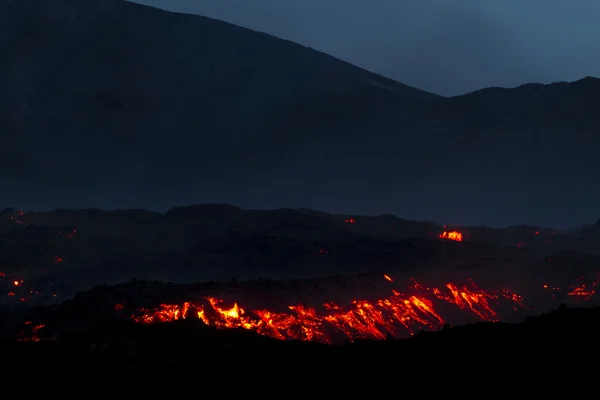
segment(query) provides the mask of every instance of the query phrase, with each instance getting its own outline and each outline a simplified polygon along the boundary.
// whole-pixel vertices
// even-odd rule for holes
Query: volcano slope
[[[416,298],[471,309],[480,319],[494,319],[500,311],[483,307],[482,298],[496,308],[500,297],[512,308],[543,312],[571,299],[593,301],[600,271],[599,241],[600,223],[571,231],[557,231],[549,228],[521,226],[503,229],[479,227],[447,227],[428,222],[409,221],[387,215],[373,217],[329,214],[305,209],[246,210],[226,205],[196,205],[176,208],[164,214],[140,210],[103,211],[97,210],[60,210],[42,213],[7,210],[0,214],[0,299],[8,308],[19,309],[39,305],[58,304],[95,285],[116,284],[133,279],[175,283],[171,285],[151,284],[137,298],[152,298],[149,302],[130,301],[136,311],[164,306],[181,306],[184,302],[207,301],[207,297],[241,306],[252,310],[285,308],[301,304],[319,307],[332,302],[347,304],[363,299],[371,301],[412,301]],[[138,291],[139,283],[126,286],[125,292]],[[195,286],[188,282],[230,282]],[[155,293],[175,293],[165,298],[157,298]],[[523,304],[514,303],[517,298],[525,298]],[[111,307],[123,301],[114,298]],[[194,294],[190,299],[181,294]]]
[[[493,387],[539,387],[546,388],[575,383],[582,387],[600,374],[597,362],[582,362],[596,350],[600,324],[600,308],[561,308],[548,314],[527,319],[521,324],[485,323],[445,329],[434,333],[421,333],[410,339],[377,341],[358,341],[340,346],[272,339],[246,330],[218,330],[197,320],[186,320],[148,325],[137,324],[129,320],[109,320],[58,336],[54,341],[24,342],[3,341],[0,346],[3,358],[0,368],[0,382],[4,385],[26,385],[30,389],[41,387],[50,393],[57,391],[72,392],[74,382],[100,388],[120,388],[114,392],[115,397],[126,396],[130,389],[139,393],[167,385],[174,390],[191,386],[220,391],[226,396],[241,395],[250,391],[269,398],[312,396],[318,398],[368,396],[400,396],[408,392],[432,393],[437,390],[467,390],[474,385]]]
[[[163,214],[142,210],[58,210],[50,212],[21,212],[10,208],[0,213],[0,301],[32,305],[59,302],[94,285],[120,283],[134,278],[184,283],[188,282],[263,279],[283,280],[369,273],[421,278],[425,276],[451,280],[459,271],[473,279],[494,273],[501,281],[514,277],[512,291],[524,290],[517,283],[533,280],[535,285],[569,283],[580,277],[597,274],[600,231],[599,223],[571,231],[560,231],[548,228],[520,226],[502,229],[479,227],[447,227],[429,222],[408,221],[391,215],[372,216],[338,215],[304,209],[246,210],[231,205],[196,205],[174,208]],[[443,237],[444,232],[454,231],[462,235],[460,242]]]
[[[206,17],[173,13],[120,0],[0,0],[0,149],[1,207],[16,206],[32,209],[93,206],[100,208],[140,207],[163,211],[175,204],[198,202],[231,202],[249,207],[271,208],[290,206],[363,213],[387,212],[411,213],[412,218],[462,218],[463,223],[484,221],[497,226],[534,221],[563,226],[596,217],[600,175],[597,106],[600,102],[600,78],[587,77],[576,81],[551,84],[526,84],[512,89],[488,88],[448,99],[385,78],[299,44]]]
[[[164,214],[145,211],[61,210],[43,213],[6,210],[1,215],[2,275],[0,279],[3,301],[0,318],[3,383],[41,385],[47,390],[67,390],[73,381],[95,385],[128,385],[140,391],[150,379],[157,385],[213,385],[233,391],[257,390],[264,396],[283,394],[320,396],[334,390],[339,395],[394,395],[410,389],[424,391],[434,381],[446,389],[468,383],[536,384],[549,379],[587,379],[599,371],[577,361],[578,355],[595,349],[598,321],[596,289],[599,282],[598,223],[570,231],[521,226],[503,229],[441,226],[434,223],[409,221],[392,216],[375,217],[327,214],[310,210],[247,210],[225,205],[198,205],[175,208]],[[539,317],[531,317],[557,308],[563,303],[572,305]]]

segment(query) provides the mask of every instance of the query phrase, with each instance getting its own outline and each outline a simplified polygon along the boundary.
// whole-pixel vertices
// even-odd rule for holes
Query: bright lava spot
[[[452,240],[455,241],[459,241],[459,242],[463,240],[463,234],[457,231],[445,231],[441,233],[440,232],[439,237],[442,239]]]
[[[355,218],[351,217],[347,219],[346,218],[345,223],[353,224],[357,223],[356,222]]]
[[[384,279],[385,279],[390,282],[394,282],[394,280],[389,276],[385,274],[383,275]]]
[[[595,281],[594,281],[588,286],[584,283],[580,282],[585,278],[582,276],[578,279],[579,283],[570,286],[568,294],[570,296],[575,296],[583,298],[585,300],[590,300],[596,293],[596,288],[600,283],[600,274],[598,274]]]

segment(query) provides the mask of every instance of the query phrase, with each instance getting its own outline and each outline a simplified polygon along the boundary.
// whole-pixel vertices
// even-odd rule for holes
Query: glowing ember
[[[198,318],[208,325],[220,328],[244,328],[279,339],[295,339],[331,343],[337,338],[341,338],[352,341],[358,339],[384,339],[389,336],[399,337],[411,335],[422,329],[439,329],[445,324],[445,320],[436,309],[433,302],[445,302],[470,312],[481,319],[489,321],[499,321],[498,312],[492,308],[498,305],[501,298],[507,299],[517,308],[522,308],[521,297],[506,290],[495,292],[487,292],[470,282],[462,287],[449,282],[444,289],[426,288],[414,280],[414,284],[409,288],[417,294],[407,295],[394,290],[389,297],[377,301],[355,300],[347,310],[334,303],[327,303],[322,306],[324,313],[319,313],[316,309],[299,305],[288,307],[291,312],[275,312],[265,309],[249,312],[235,303],[230,307],[226,307],[221,300],[206,296],[204,302],[185,302],[180,305],[163,304],[152,310],[142,309],[140,314],[132,317],[137,322],[143,323],[166,322],[189,318]],[[392,281],[391,277],[385,274],[387,280]]]
[[[385,274],[383,275],[384,279],[385,279],[390,282],[394,282],[394,280],[389,276]]]
[[[578,283],[569,286],[565,293],[569,296],[580,298],[584,300],[589,300],[596,295],[596,288],[600,283],[600,274],[598,274],[595,279],[595,280],[587,284],[582,281],[586,278],[582,276],[578,278]],[[556,298],[556,293],[562,292],[562,288],[557,286],[552,286],[545,284],[541,287],[552,291],[552,298]]]
[[[352,224],[356,224],[356,222],[355,218],[351,217],[347,219],[346,218],[344,222],[347,223]]]
[[[19,341],[26,342],[37,342],[41,341],[40,337],[38,336],[38,332],[45,327],[45,324],[39,324],[41,325],[32,326],[31,329],[31,334],[28,335],[27,336],[23,330],[17,337],[18,342]],[[31,321],[27,321],[23,324],[30,326],[31,326],[32,322]]]
[[[596,292],[596,288],[600,283],[600,274],[598,274],[593,282],[588,286],[584,283],[581,282],[586,278],[582,276],[578,279],[579,283],[570,286],[568,294],[570,296],[575,296],[583,298],[584,300],[588,300],[595,296]]]
[[[459,241],[459,242],[463,240],[463,234],[457,231],[445,231],[441,233],[440,232],[439,237],[442,239],[452,240],[455,241]]]

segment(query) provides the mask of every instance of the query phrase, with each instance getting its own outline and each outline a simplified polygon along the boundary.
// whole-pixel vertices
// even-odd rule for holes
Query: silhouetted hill
[[[2,3],[0,18],[3,61],[0,65],[2,148],[11,150],[2,155],[2,179],[22,180],[28,184],[46,184],[59,190],[90,178],[113,189],[117,185],[143,184],[179,184],[193,177],[210,178],[209,169],[230,167],[237,171],[242,166],[230,164],[248,154],[257,162],[264,157],[281,158],[307,138],[305,134],[321,135],[323,130],[341,129],[371,117],[388,103],[433,99],[438,97],[376,75],[314,50],[264,34],[205,17],[172,13],[119,0],[44,1],[23,0]],[[262,166],[245,165],[243,169],[258,172]]]
[[[407,340],[366,341],[338,346],[321,345],[310,343],[281,341],[260,336],[244,330],[216,330],[196,321],[183,321],[167,324],[139,325],[126,321],[104,321],[58,337],[54,341],[35,343],[18,343],[7,341],[0,343],[3,360],[0,367],[0,380],[6,390],[11,385],[27,385],[28,391],[42,386],[45,392],[62,391],[72,393],[74,382],[106,388],[116,388],[115,397],[126,396],[125,390],[135,390],[137,394],[162,386],[181,388],[191,384],[225,391],[227,395],[248,393],[249,388],[261,392],[261,398],[280,398],[282,390],[289,390],[289,398],[347,398],[376,395],[380,398],[395,398],[409,391],[423,391],[429,385],[441,385],[445,391],[463,389],[473,384],[518,389],[543,385],[584,385],[597,377],[600,371],[593,354],[596,345],[600,316],[598,308],[584,309],[561,308],[548,314],[528,319],[522,324],[483,323],[419,334]]]
[[[172,13],[119,0],[1,1],[0,6],[0,171],[4,206],[40,209],[61,207],[142,208],[165,211],[176,203],[225,202],[260,208],[307,207],[337,212],[369,214],[394,213],[414,219],[429,219],[467,224],[484,223],[501,226],[518,223],[571,226],[597,218],[600,172],[597,136],[600,126],[595,105],[600,102],[599,80],[589,77],[575,82],[546,85],[528,84],[512,89],[490,88],[454,98],[443,98],[387,79],[303,46],[209,18]]]

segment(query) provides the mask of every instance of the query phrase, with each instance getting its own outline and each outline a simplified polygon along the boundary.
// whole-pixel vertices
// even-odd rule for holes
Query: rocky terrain
[[[445,227],[429,222],[408,221],[389,215],[373,217],[329,214],[306,209],[246,210],[226,205],[199,205],[175,208],[164,214],[142,210],[103,211],[90,209],[24,213],[11,209],[0,212],[0,281],[3,300],[20,303],[23,296],[31,304],[65,298],[94,285],[124,282],[135,278],[183,283],[216,280],[221,281],[257,279],[284,280],[370,273],[380,277],[384,273],[423,277],[434,275],[451,279],[456,274],[469,274],[473,279],[478,274],[517,277],[520,282],[530,279],[573,280],[580,276],[598,273],[598,224],[570,231],[555,230],[548,228],[520,226],[502,229],[479,227]],[[464,239],[459,242],[439,237],[444,231],[460,231]],[[24,281],[17,288],[11,284],[14,280]]]
[[[64,210],[24,213],[12,209],[2,212],[0,293],[5,312],[21,316],[5,326],[5,334],[13,338],[28,319],[31,323],[26,330],[44,323],[46,336],[51,337],[90,315],[129,316],[142,322],[171,321],[186,318],[201,318],[206,324],[229,328],[244,327],[272,337],[333,342],[345,339],[405,337],[425,329],[480,321],[520,321],[526,316],[550,310],[564,303],[574,306],[596,304],[596,287],[600,282],[600,256],[597,245],[598,223],[569,231],[522,226],[499,229],[476,227],[441,226],[430,222],[408,221],[389,215],[375,217],[328,214],[307,209],[245,210],[230,205],[198,205],[175,208],[164,214],[142,210]],[[59,307],[53,313],[36,316],[35,306]],[[382,324],[381,315],[389,314],[392,322]],[[67,311],[74,300],[78,311]],[[71,315],[71,321],[62,321],[62,315]],[[267,330],[262,324],[266,321],[273,326]]]
[[[117,397],[149,389],[138,381],[151,379],[168,386],[224,384],[233,378],[239,384],[227,393],[250,386],[267,396],[279,396],[282,390],[331,396],[332,391],[396,396],[399,384],[421,391],[432,380],[449,388],[464,385],[463,379],[491,384],[501,378],[504,385],[536,385],[549,379],[565,382],[596,377],[599,371],[578,361],[583,349],[593,351],[598,315],[596,290],[600,282],[597,223],[567,231],[525,226],[498,229],[439,225],[429,222],[408,221],[389,215],[375,217],[328,214],[307,209],[247,210],[227,205],[198,205],[174,208],[164,214],[142,210],[62,210],[26,213],[11,209],[1,212],[0,343],[3,359],[0,383],[65,393],[72,381],[124,389]],[[552,355],[553,363],[539,361]],[[383,384],[393,378],[396,384]]]

